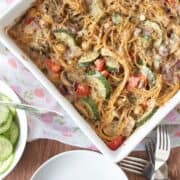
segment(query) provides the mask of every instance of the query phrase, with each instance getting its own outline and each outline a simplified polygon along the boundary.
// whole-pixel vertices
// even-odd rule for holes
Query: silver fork
[[[126,171],[127,171],[141,175],[145,176],[147,179],[151,179],[148,177],[151,177],[152,173],[153,168],[154,170],[152,163],[149,162],[141,158],[134,157],[130,156],[128,156],[119,163],[120,167]]]
[[[155,171],[154,172],[154,173],[151,178],[152,180],[155,179],[159,179],[163,180],[168,179],[168,167],[166,162],[159,170]],[[148,155],[149,159],[152,163],[154,165],[156,160],[155,159],[154,155],[155,155],[154,153],[156,145],[154,141],[153,142],[153,138],[152,140],[151,137],[149,141],[145,143],[146,151]]]
[[[159,169],[163,164],[165,164],[169,157],[170,153],[170,137],[166,126],[165,125],[161,125],[157,127],[157,137],[156,141],[155,158],[155,171]]]

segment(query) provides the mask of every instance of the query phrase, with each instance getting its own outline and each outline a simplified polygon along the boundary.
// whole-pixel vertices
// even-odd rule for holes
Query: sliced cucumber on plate
[[[3,134],[5,137],[9,139],[13,146],[14,145],[15,145],[17,141],[19,134],[19,129],[17,123],[14,121],[12,121],[12,122],[9,129]]]
[[[10,113],[9,108],[8,108],[5,106],[0,105],[0,127],[2,125],[7,121],[9,114]]]
[[[2,174],[6,171],[8,170],[8,169],[11,165],[14,159],[14,154],[13,153],[4,161],[0,161],[0,174]]]
[[[19,134],[19,128],[17,123],[16,122],[16,110],[17,109],[6,106],[0,106],[0,175],[2,174],[9,168],[13,161],[14,157],[14,149],[16,144],[18,140]],[[0,93],[0,100],[7,101],[5,102],[10,102],[11,100],[10,98]]]
[[[13,151],[13,147],[11,143],[8,139],[1,135],[0,136],[0,161],[4,161],[5,160],[11,155]]]
[[[8,118],[7,119],[0,127],[0,134],[2,134],[7,131],[10,127],[12,122],[13,117],[12,114],[9,114]]]
[[[8,102],[11,102],[11,99],[5,95],[0,93],[0,100]],[[16,109],[13,107],[9,107],[9,110],[13,113],[11,114],[16,115]]]

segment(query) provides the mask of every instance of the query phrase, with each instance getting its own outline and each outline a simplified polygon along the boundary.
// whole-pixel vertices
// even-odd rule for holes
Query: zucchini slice
[[[3,134],[5,137],[9,139],[13,146],[14,145],[15,145],[19,136],[19,129],[17,124],[15,123],[17,122],[12,121],[10,128]]]
[[[54,34],[56,38],[69,47],[70,49],[75,50],[77,47],[75,40],[72,34],[70,34],[67,30],[63,29],[56,29],[58,30],[54,30]]]
[[[147,66],[143,65],[141,67],[140,65],[140,70],[142,74],[146,76],[148,80],[149,86],[152,87],[155,85],[155,80],[156,82],[154,74],[152,72]]]
[[[92,0],[91,6],[90,7],[90,11],[91,15],[98,19],[100,19],[98,18],[102,16],[104,12],[103,9],[103,5],[102,0]]]
[[[111,86],[107,79],[100,73],[95,71],[91,71],[87,73],[87,80],[91,85],[92,86],[97,90],[98,95],[104,99],[106,99],[110,96],[111,90]]]
[[[106,66],[108,71],[113,72],[118,72],[119,70],[120,65],[119,64],[116,60],[111,58],[112,57],[108,57],[107,59],[106,57]]]
[[[86,107],[86,111],[87,109],[89,116],[90,114],[90,119],[94,120],[98,120],[99,119],[99,115],[96,104],[94,102],[91,98],[87,97],[81,99],[81,103]]]
[[[144,24],[145,26],[145,27],[153,29],[158,35],[158,39],[154,42],[154,46],[157,48],[160,47],[161,44],[163,39],[163,33],[159,25],[159,24],[156,23],[148,20],[147,21],[146,20]]]
[[[0,161],[4,161],[5,160],[10,156],[13,151],[13,147],[11,143],[8,139],[1,135],[0,136]]]
[[[155,104],[155,103],[155,102],[151,104],[153,105],[151,105],[146,113],[144,113],[142,117],[136,121],[136,127],[139,127],[143,125],[152,115],[156,112],[157,108]]]
[[[122,16],[118,13],[113,13],[112,18],[112,22],[116,25],[121,24],[122,20]]]
[[[0,134],[3,134],[5,132],[10,128],[12,120],[13,120],[13,117],[11,113],[10,113],[8,117],[7,121],[0,126]]]
[[[10,166],[12,163],[14,159],[14,154],[13,153],[4,161],[0,161],[0,174],[3,174],[6,170],[7,172],[7,170]]]
[[[152,40],[150,36],[146,35],[140,37],[142,45],[144,48],[149,48],[152,44]]]
[[[86,67],[90,65],[88,64],[90,64],[95,60],[97,59],[100,54],[99,52],[91,51],[86,53],[82,56],[81,57],[78,62],[78,65],[81,67]]]
[[[10,112],[8,107],[0,105],[0,126],[6,122],[8,118]]]

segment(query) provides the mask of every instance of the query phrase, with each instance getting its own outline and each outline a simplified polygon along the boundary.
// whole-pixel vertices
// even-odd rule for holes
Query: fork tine
[[[156,134],[157,132],[156,141],[156,150],[159,149],[160,149],[160,126],[157,127],[157,131]]]
[[[155,149],[156,145],[153,139],[151,139],[151,146],[152,158],[152,162],[154,165],[155,161]]]
[[[141,167],[134,164],[132,164],[128,162],[121,162],[120,165],[126,167],[138,170],[143,171],[144,170],[144,166]]]
[[[124,167],[120,165],[120,167],[126,171],[127,171],[141,175],[142,175],[143,172],[141,171],[130,168]]]
[[[129,156],[125,158],[125,159],[138,162],[146,164],[149,162],[145,160],[140,158]]]
[[[127,171],[132,172],[137,174],[141,174],[142,175],[145,168],[148,163],[149,162],[143,159],[130,156],[129,156],[127,157],[120,162],[119,164],[121,167],[123,169]]]
[[[164,126],[160,125],[160,149],[163,149],[164,143],[164,136],[163,127]]]
[[[149,143],[148,141],[145,145],[146,149],[146,151],[152,164],[154,164],[154,148],[153,141],[151,138]]]
[[[151,154],[149,146],[149,143],[145,143],[145,146],[146,152],[148,155],[150,161],[152,162]]]
[[[146,164],[135,162],[136,161],[131,161],[124,159],[126,160],[122,160],[120,164],[125,163],[136,166],[141,168],[142,166],[142,169],[145,165]]]
[[[163,127],[165,128],[166,138],[166,150],[168,151],[170,148],[170,139],[168,131],[167,126]]]
[[[163,150],[166,150],[167,148],[167,137],[168,139],[167,134],[167,132],[165,126],[166,125],[162,126],[163,142]]]

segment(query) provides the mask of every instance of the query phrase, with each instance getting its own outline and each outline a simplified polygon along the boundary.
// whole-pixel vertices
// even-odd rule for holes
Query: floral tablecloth
[[[28,141],[30,141],[41,138],[54,139],[67,144],[88,148],[94,149],[95,147],[74,123],[71,119],[57,103],[49,93],[42,86],[35,78],[15,57],[6,49],[0,44],[0,78],[8,83],[25,103],[31,104],[48,108],[53,110],[57,110],[63,114],[64,118],[57,117],[50,114],[35,116],[28,113],[28,124],[29,130]],[[180,146],[180,104],[174,110],[167,115],[162,122],[169,125],[169,130],[171,134],[171,138],[172,146]],[[1,13],[9,7],[18,0],[0,0],[0,11]],[[143,144],[145,140],[143,140],[141,144],[135,150],[139,150],[143,148]]]

